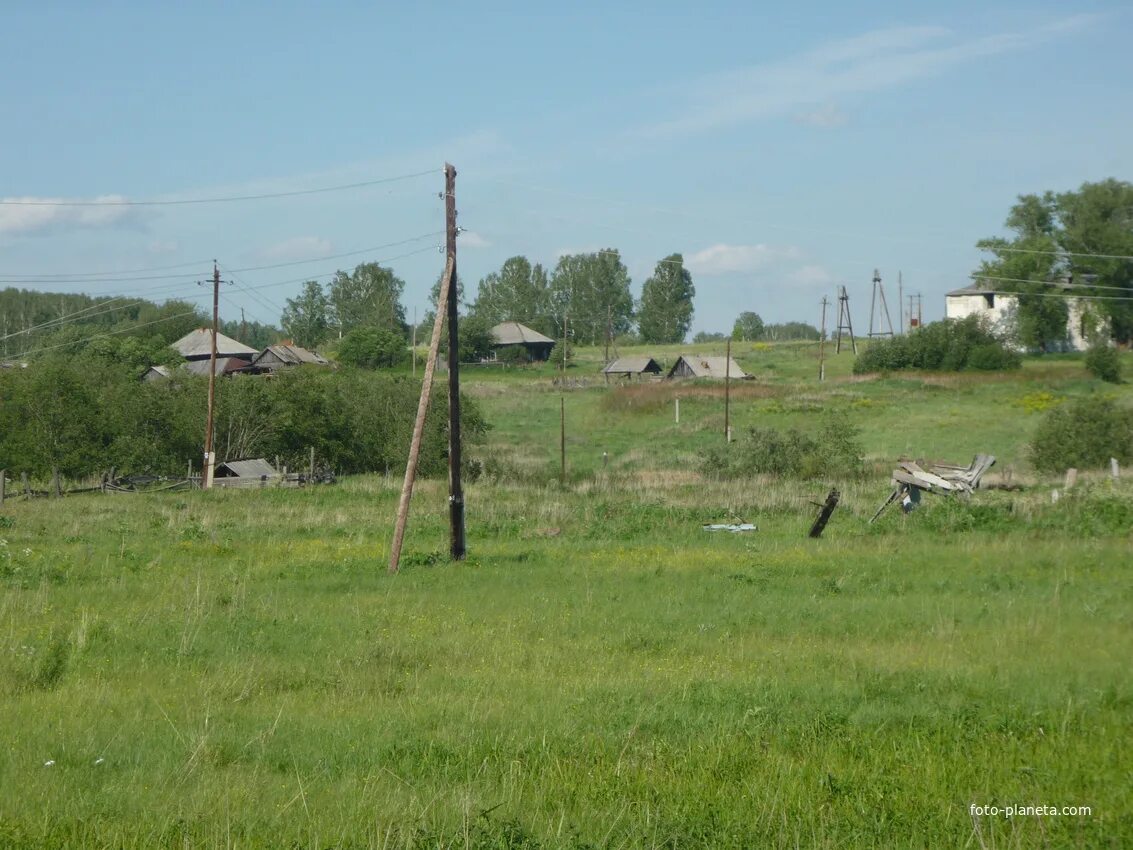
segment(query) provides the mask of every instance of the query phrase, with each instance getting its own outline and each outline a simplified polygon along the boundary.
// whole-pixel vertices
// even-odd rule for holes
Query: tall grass
[[[383,572],[398,482],[350,478],[340,488],[71,498],[45,513],[35,504],[10,504],[0,644],[4,747],[0,752],[0,800],[0,845],[27,847],[397,847],[982,846],[1120,846],[1133,838],[1125,781],[1130,771],[1129,585],[1123,568],[1130,537],[1122,516],[1082,534],[1049,520],[1065,507],[1078,519],[1132,495],[1100,481],[1058,507],[1030,494],[986,494],[969,508],[939,499],[867,527],[877,483],[852,483],[822,541],[804,538],[816,485],[751,481],[732,486],[676,479],[648,485],[598,476],[568,488],[473,484],[468,493],[470,559],[456,566],[446,563],[443,487],[426,482],[415,503],[403,575]],[[1094,806],[1092,817],[972,822],[967,806],[999,802]],[[700,524],[733,517],[757,523],[753,535],[708,534]]]

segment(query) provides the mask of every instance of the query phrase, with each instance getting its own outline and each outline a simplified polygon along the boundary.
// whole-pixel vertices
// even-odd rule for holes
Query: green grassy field
[[[447,563],[445,492],[440,481],[419,486],[401,575],[384,572],[399,482],[372,476],[307,490],[71,497],[57,502],[8,502],[0,515],[0,846],[27,847],[964,847],[1120,847],[1133,845],[1133,673],[1132,485],[1092,473],[1058,502],[1026,466],[1025,443],[1043,405],[1100,390],[1074,360],[1045,360],[1010,378],[905,377],[853,382],[844,357],[821,388],[809,378],[813,357],[785,348],[737,353],[760,379],[735,393],[735,424],[808,425],[817,409],[843,405],[859,428],[876,474],[848,482],[707,481],[696,472],[700,442],[722,439],[722,399],[691,386],[612,391],[582,362],[567,374],[594,382],[567,391],[571,482],[557,485],[558,393],[547,370],[467,370],[466,384],[494,427],[477,451],[490,472],[468,488],[469,560]],[[917,512],[865,523],[887,492],[887,468],[904,452],[957,459],[991,450],[1033,485],[1023,492],[980,492],[969,504],[928,498]],[[970,805],[1091,806],[1090,816],[971,817]],[[822,540],[806,539],[813,506],[836,483],[844,499]],[[742,519],[759,524],[753,534],[705,533],[702,523]],[[682,394],[681,425],[672,422],[673,393]]]

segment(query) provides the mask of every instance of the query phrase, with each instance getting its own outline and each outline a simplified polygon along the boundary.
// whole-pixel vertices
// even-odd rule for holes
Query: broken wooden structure
[[[926,469],[916,462],[907,460],[900,461],[892,476],[894,489],[886,501],[880,506],[869,522],[875,522],[889,505],[900,499],[905,512],[911,511],[919,501],[922,493],[968,496],[978,487],[983,476],[997,461],[993,455],[978,454],[967,467],[940,462],[934,463]]]

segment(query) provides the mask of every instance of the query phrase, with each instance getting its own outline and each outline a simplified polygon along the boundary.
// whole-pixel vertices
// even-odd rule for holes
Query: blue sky
[[[898,270],[908,292],[923,292],[926,321],[943,314],[943,293],[962,284],[980,259],[975,240],[996,233],[1018,193],[1071,189],[1089,180],[1133,177],[1131,12],[1121,3],[813,3],[794,6],[746,3],[184,4],[42,2],[6,8],[0,66],[0,198],[31,200],[176,200],[303,190],[431,171],[425,176],[348,191],[248,202],[131,207],[0,205],[0,284],[56,290],[199,297],[214,256],[240,285],[227,286],[221,313],[273,322],[304,276],[319,276],[364,260],[386,260],[406,282],[406,309],[424,314],[428,290],[441,270],[442,163],[455,163],[462,234],[458,262],[467,288],[515,253],[552,267],[560,253],[618,247],[630,268],[636,296],[657,259],[682,251],[696,283],[694,330],[727,330],[739,310],[756,310],[768,321],[818,321],[821,297],[847,285],[857,330],[868,324],[871,271],[880,268],[895,315]],[[159,268],[120,276],[153,280],[82,280],[86,274]]]

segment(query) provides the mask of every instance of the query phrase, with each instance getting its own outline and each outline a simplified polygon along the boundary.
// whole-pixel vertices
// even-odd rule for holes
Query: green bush
[[[853,369],[855,374],[913,369],[937,371],[962,371],[966,369],[996,371],[1020,368],[1021,357],[1004,344],[977,315],[958,320],[947,320],[931,323],[901,336],[873,342],[856,358]]]
[[[854,476],[861,472],[863,451],[859,436],[861,431],[851,424],[843,412],[827,411],[818,432],[813,436],[796,429],[752,428],[735,443],[711,449],[703,453],[701,459],[702,472],[720,478],[735,478],[762,474],[805,479]]]
[[[1060,472],[1068,468],[1103,468],[1112,456],[1123,464],[1133,462],[1133,413],[1108,398],[1088,397],[1060,406],[1048,412],[1040,424],[1030,444],[1030,460],[1038,471],[1053,473]]]
[[[1116,384],[1121,382],[1120,356],[1117,350],[1105,341],[1097,341],[1089,348],[1085,360],[1085,367],[1090,374],[1103,381]]]
[[[170,380],[141,384],[128,367],[114,368],[62,358],[37,361],[26,369],[0,371],[0,468],[45,477],[55,466],[67,477],[89,475],[113,466],[122,473],[183,474],[190,458],[199,469],[205,426],[207,379],[176,371]],[[300,367],[272,376],[238,376],[217,381],[215,447],[219,460],[279,456],[290,468],[305,468],[312,446],[320,463],[342,473],[403,470],[420,392],[420,381],[361,369],[334,372]],[[427,418],[419,469],[424,476],[442,474],[447,468],[447,417],[433,416]],[[463,434],[474,443],[487,427],[475,403],[462,397]],[[442,385],[434,389],[433,410],[445,410],[447,388]]]
[[[337,353],[338,361],[345,365],[370,369],[395,367],[405,362],[409,357],[406,341],[401,335],[389,330],[373,327],[359,327],[349,331],[339,343]]]

